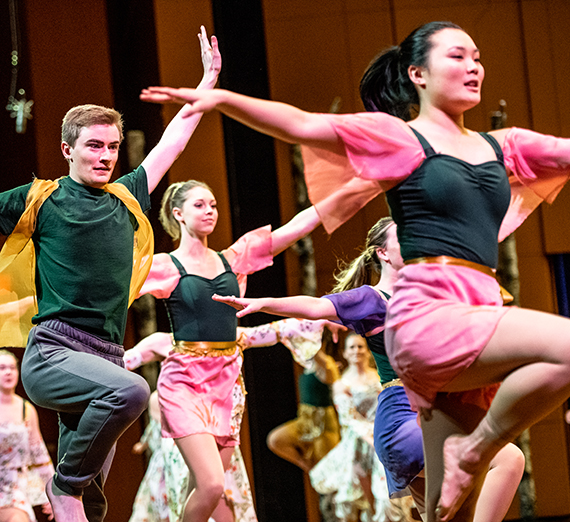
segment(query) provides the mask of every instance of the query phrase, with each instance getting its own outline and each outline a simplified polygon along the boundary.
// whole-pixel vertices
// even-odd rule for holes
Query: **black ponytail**
[[[416,29],[398,46],[387,49],[374,58],[366,70],[360,82],[360,95],[366,110],[372,112],[385,112],[409,122],[419,107],[419,98],[415,87],[408,75],[409,65],[426,66],[433,43],[430,38],[439,31],[449,28],[463,30],[458,26],[450,22],[431,22]]]

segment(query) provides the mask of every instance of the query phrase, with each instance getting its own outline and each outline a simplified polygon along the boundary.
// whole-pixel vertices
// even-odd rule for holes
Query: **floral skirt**
[[[179,438],[194,434],[212,434],[220,446],[235,446],[239,444],[239,434],[245,401],[245,394],[240,373],[242,362],[241,353],[237,349],[234,355],[211,357],[171,352],[163,363],[157,386],[160,406],[163,438]]]
[[[387,513],[391,508],[384,469],[371,445],[350,428],[344,428],[340,442],[321,459],[311,470],[309,474],[312,486],[321,495],[332,494],[332,499],[336,515],[341,520],[352,519],[360,511],[360,520],[368,522],[387,522]],[[371,480],[371,486],[375,502],[374,509],[370,506],[360,482],[360,476],[369,476]],[[373,511],[375,516],[370,516]]]
[[[27,470],[21,470],[9,468],[3,468],[0,478],[0,508],[15,508],[24,511],[29,517],[31,522],[35,522],[36,518],[30,500],[27,495],[28,489],[28,483]],[[47,498],[43,501],[46,502]]]

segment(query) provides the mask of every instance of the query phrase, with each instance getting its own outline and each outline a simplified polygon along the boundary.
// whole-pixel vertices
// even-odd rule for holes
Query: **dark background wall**
[[[570,138],[570,119],[565,103],[570,97],[566,71],[570,58],[570,41],[567,36],[570,8],[567,0],[331,0],[309,2],[298,0],[120,0],[18,0],[21,43],[19,80],[34,104],[26,135],[16,134],[8,112],[0,109],[0,161],[4,169],[0,191],[28,182],[32,173],[51,179],[66,174],[66,165],[59,151],[61,119],[68,109],[80,103],[93,103],[114,106],[124,114],[127,129],[144,130],[149,150],[177,109],[146,105],[137,100],[139,89],[152,83],[190,87],[200,82],[201,70],[197,34],[202,23],[219,37],[224,61],[221,86],[290,103],[307,110],[327,112],[334,97],[342,98],[341,112],[362,111],[357,89],[361,73],[377,51],[402,39],[417,25],[435,19],[452,20],[467,29],[480,48],[487,75],[481,104],[467,115],[467,125],[479,130],[490,130],[490,113],[498,108],[499,99],[506,100],[510,124]],[[155,210],[166,183],[197,177],[211,184],[220,206],[220,221],[210,243],[213,248],[223,249],[244,231],[270,222],[275,227],[293,217],[295,208],[289,146],[273,142],[211,113],[204,117],[189,145],[153,197]],[[246,353],[249,418],[244,425],[243,448],[256,494],[260,521],[303,520],[305,489],[309,521],[317,520],[315,497],[303,486],[300,472],[266,452],[264,441],[266,432],[295,413],[294,371],[288,354],[279,349]],[[540,207],[517,232],[523,306],[555,312],[556,300],[548,255],[570,252],[569,188],[564,190],[552,207]],[[570,515],[570,481],[568,469],[567,434],[560,409],[531,430],[539,516]],[[338,258],[349,259],[362,243],[369,227],[388,210],[380,197],[328,238],[321,229],[314,232],[319,296],[330,289]],[[112,522],[127,522],[136,489],[144,470],[144,460],[129,453],[142,431],[142,423],[136,423],[122,439],[108,486]],[[294,253],[288,251],[267,271],[250,279],[248,295],[279,295],[299,293],[299,267]],[[0,100],[7,100],[10,82],[10,29],[7,0],[0,4],[0,58]],[[51,449],[55,447],[57,431],[53,414],[41,411],[42,428]],[[157,225],[157,252],[172,247]],[[134,345],[137,335],[131,320],[125,346]],[[509,517],[519,516],[515,506]]]

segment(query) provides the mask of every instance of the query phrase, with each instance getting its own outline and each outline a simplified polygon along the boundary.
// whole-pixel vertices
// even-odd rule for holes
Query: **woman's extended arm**
[[[338,320],[335,308],[330,300],[308,296],[297,296],[278,298],[241,298],[233,296],[225,296],[213,295],[212,299],[216,301],[225,303],[233,307],[237,310],[236,316],[240,317],[257,312],[263,312],[290,317],[314,320],[324,319],[332,321]]]
[[[156,332],[144,338],[132,348],[125,351],[124,357],[126,370],[133,370],[145,364],[155,361],[161,361],[165,359],[172,348],[173,340],[172,334],[164,332]]]
[[[153,191],[166,172],[184,149],[201,119],[201,114],[197,113],[188,118],[186,111],[181,109],[166,128],[158,144],[154,147],[143,161],[142,165],[147,173],[149,193]],[[203,77],[197,89],[211,90],[216,83],[221,67],[221,58],[218,48],[216,37],[212,35],[211,46],[205,29],[202,25],[199,36],[204,73]]]
[[[326,384],[331,385],[340,379],[340,373],[336,362],[333,357],[326,354],[322,348],[314,355],[315,368],[315,372],[320,381]]]
[[[274,257],[304,237],[315,229],[321,222],[314,205],[302,211],[293,217],[289,222],[272,232],[271,236],[272,246],[272,254]]]
[[[141,100],[156,103],[172,103],[189,104],[184,109],[184,114],[188,116],[210,111],[215,109],[232,118],[256,130],[287,142],[314,146],[337,152],[342,146],[336,132],[326,119],[320,114],[307,112],[290,105],[283,103],[255,98],[220,89],[206,90],[199,90],[187,88],[150,87],[143,90],[140,96]]]

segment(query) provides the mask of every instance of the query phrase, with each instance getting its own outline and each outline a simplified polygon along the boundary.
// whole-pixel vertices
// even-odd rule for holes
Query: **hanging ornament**
[[[34,101],[26,99],[26,93],[23,88],[17,89],[19,61],[20,38],[17,7],[16,0],[9,0],[11,38],[12,42],[11,63],[11,68],[12,72],[10,94],[8,98],[8,104],[5,108],[10,112],[10,116],[16,120],[16,132],[22,134],[26,132],[27,120],[32,119],[31,111]]]

